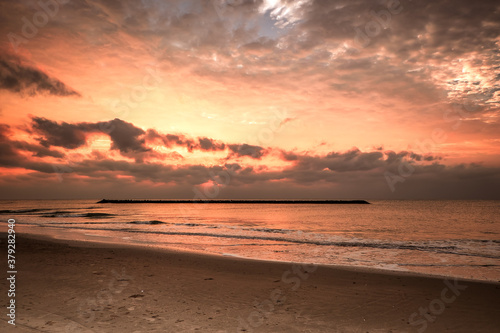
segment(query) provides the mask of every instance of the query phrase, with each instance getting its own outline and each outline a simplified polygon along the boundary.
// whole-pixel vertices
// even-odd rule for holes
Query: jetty
[[[117,200],[103,199],[97,202],[99,204],[153,204],[181,204],[192,203],[231,204],[371,204],[364,200],[307,200],[299,199],[301,200],[292,199],[286,200],[280,199],[276,200],[262,199],[205,199],[204,200],[198,199],[184,199],[144,200],[135,199],[125,200]]]

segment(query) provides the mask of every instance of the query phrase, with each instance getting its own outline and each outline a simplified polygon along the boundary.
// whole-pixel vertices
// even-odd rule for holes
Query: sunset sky
[[[325,0],[321,1],[251,0],[164,1],[156,0],[74,0],[0,1],[0,199],[131,198],[192,198],[451,199],[500,199],[500,5],[498,1]]]

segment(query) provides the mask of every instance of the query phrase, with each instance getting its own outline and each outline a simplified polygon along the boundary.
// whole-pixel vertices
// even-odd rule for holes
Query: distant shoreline
[[[164,203],[168,204],[191,203],[221,203],[244,204],[315,204],[371,204],[364,200],[292,200],[262,200],[250,199],[246,200],[236,199],[238,200],[230,199],[202,200],[190,199],[183,200],[179,199],[152,200],[116,200],[102,199],[96,203],[115,203],[122,204],[127,203],[127,204],[150,203]]]

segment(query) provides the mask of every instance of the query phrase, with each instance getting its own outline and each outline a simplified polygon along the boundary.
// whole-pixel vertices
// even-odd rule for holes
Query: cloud
[[[26,152],[31,152],[33,157],[40,158],[47,157],[62,158],[65,156],[62,152],[52,150],[40,145],[28,143],[24,141],[11,140],[10,137],[13,132],[9,125],[4,124],[0,124],[0,166],[9,167],[22,167],[31,164],[30,160],[21,153]]]
[[[450,100],[459,102],[468,96],[486,96],[482,103],[499,103],[498,96],[494,97],[494,93],[500,86],[494,70],[500,63],[495,55],[498,48],[498,33],[500,18],[497,1],[470,2],[465,0],[453,1],[447,0],[433,1],[424,3],[406,0],[396,1],[377,1],[365,0],[343,1],[311,1],[300,23],[290,37],[304,36],[301,43],[292,43],[294,47],[308,52],[326,50],[333,56],[328,67],[334,67],[338,75],[334,87],[363,92],[367,90],[361,82],[367,82],[375,90],[383,90],[390,95],[388,88],[401,93],[410,87],[413,94],[420,92],[444,92]],[[343,72],[354,74],[354,76],[344,76]],[[389,3],[396,5],[391,10]],[[411,94],[404,97],[411,100]]]
[[[153,129],[144,130],[130,123],[117,118],[108,122],[85,123],[86,122],[72,124],[64,122],[58,123],[54,121],[39,117],[32,117],[32,132],[41,135],[37,139],[40,144],[45,147],[55,146],[70,149],[76,149],[86,145],[88,136],[93,133],[108,135],[112,142],[111,149],[117,150],[124,156],[135,158],[139,162],[145,158],[157,157],[155,158],[168,157],[166,155],[153,151],[150,145],[162,145],[167,148],[184,147],[190,152],[197,150],[206,152],[223,151],[228,149],[230,153],[228,157],[250,157],[254,159],[261,159],[266,153],[266,148],[247,144],[226,144],[207,137],[202,137],[193,139],[181,134],[162,134]],[[169,156],[177,159],[180,156]]]
[[[216,142],[216,141],[206,137],[204,138],[199,138],[198,140],[200,149],[206,151],[217,151],[224,150],[226,146],[225,145],[225,144],[220,142]]]
[[[332,152],[324,156],[317,156],[305,154],[300,154],[282,151],[281,156],[284,161],[290,162],[294,162],[294,167],[289,170],[313,171],[316,170],[320,171],[326,169],[337,172],[356,171],[364,171],[382,167],[386,164],[383,153],[379,152],[362,152],[356,148],[344,153]]]
[[[32,152],[34,157],[49,157],[62,158],[66,155],[58,151],[52,150],[40,145],[32,144],[24,142],[22,142],[16,141],[12,143],[15,148],[21,150]]]
[[[389,164],[399,163],[404,160],[406,161],[410,160],[419,161],[435,161],[442,160],[442,156],[434,156],[430,154],[420,154],[406,151],[402,151],[397,153],[393,151],[385,151],[384,154],[386,159],[386,163]]]
[[[377,150],[364,152],[356,148],[343,152],[331,152],[323,155],[286,151],[245,144],[224,144],[228,152],[226,162],[220,165],[191,164],[187,162],[168,164],[162,155],[150,149],[148,145],[154,139],[165,139],[174,146],[178,144],[184,147],[188,140],[182,135],[165,135],[152,130],[145,131],[129,123],[116,119],[107,122],[67,124],[34,117],[33,124],[53,135],[41,141],[55,143],[67,153],[85,144],[85,140],[74,136],[75,132],[86,134],[93,133],[107,133],[102,129],[112,127],[118,134],[108,133],[113,143],[111,148],[129,157],[134,157],[136,161],[116,160],[105,151],[93,151],[87,154],[78,154],[77,158],[68,159],[64,153],[41,145],[8,139],[14,130],[7,125],[0,124],[0,167],[26,170],[31,172],[17,180],[21,182],[52,179],[56,176],[64,178],[68,185],[74,183],[82,186],[95,182],[104,182],[121,186],[139,186],[144,183],[150,183],[156,186],[175,186],[182,193],[192,193],[192,189],[203,184],[213,183],[235,196],[247,196],[256,191],[266,189],[282,197],[304,197],[305,193],[310,197],[335,193],[336,197],[366,197],[370,195],[375,198],[424,198],[430,188],[435,198],[498,198],[497,187],[500,183],[500,168],[492,166],[485,166],[476,163],[447,165],[441,163],[441,156],[423,155],[408,151]],[[385,172],[398,173],[402,161],[414,171],[398,184],[396,194],[392,193],[384,176]],[[207,138],[190,141],[201,143],[196,149],[207,154],[221,147],[223,143]],[[268,163],[273,156],[279,156],[285,164],[278,168],[269,167]],[[252,157],[253,165],[231,161],[242,157]],[[5,177],[0,177],[0,183],[8,182]]]
[[[101,122],[94,125],[90,124],[80,124],[81,127],[88,128],[97,131],[101,131],[105,128],[109,129],[108,133],[107,133],[112,141],[112,145],[111,149],[116,149],[123,153],[134,152],[146,152],[151,150],[145,146],[145,140],[143,136],[146,132],[130,123],[117,118],[108,122]]]
[[[281,189],[274,194],[288,195],[306,188],[308,195],[336,193],[387,193],[388,187],[383,176],[385,170],[397,174],[402,160],[414,167],[414,172],[397,190],[395,196],[408,197],[415,193],[425,193],[425,186],[442,195],[471,191],[478,196],[480,184],[489,192],[492,184],[498,184],[497,167],[453,162],[462,158],[467,161],[481,159],[483,152],[492,156],[498,151],[499,80],[498,33],[500,26],[500,6],[494,1],[439,0],[426,2],[373,0],[139,1],[130,0],[118,1],[93,0],[68,2],[20,51],[31,60],[7,55],[8,42],[0,45],[0,89],[9,95],[3,112],[14,112],[18,101],[24,111],[34,113],[27,142],[15,139],[14,127],[0,127],[0,164],[10,168],[25,168],[35,180],[54,177],[53,165],[67,166],[66,156],[74,156],[78,161],[68,172],[68,178],[84,184],[94,184],[102,180],[115,184],[152,182],[165,188],[173,184],[191,186],[212,181],[208,173],[227,171],[227,165],[238,165],[228,188],[236,193],[259,193],[258,189]],[[72,123],[50,118],[62,111],[49,105],[41,106],[19,99],[19,95],[81,96],[65,83],[62,75],[77,78],[89,99],[71,100],[67,110],[89,111]],[[199,130],[208,124],[228,138],[248,137],[264,127],[264,122],[272,125],[274,147],[182,133],[165,133],[161,126]],[[39,8],[37,2],[7,2],[2,3],[0,32],[4,37],[11,31],[22,35],[22,17],[31,18]],[[127,122],[125,118],[102,121],[103,105],[120,96],[125,105],[136,105],[144,115],[140,124]],[[433,129],[446,127],[448,141],[437,149],[441,154],[422,154],[405,150],[417,138],[429,137]],[[158,91],[140,102],[135,99],[146,66],[153,63],[165,79]],[[111,148],[89,152],[89,138],[102,135],[111,141]],[[444,118],[447,109],[454,107],[473,111],[461,114],[456,128]],[[268,121],[273,110],[283,110],[283,117]],[[59,79],[42,68],[57,68]],[[210,123],[198,113],[215,114]],[[389,2],[401,7],[393,12],[386,6]],[[166,104],[173,112],[159,116]],[[174,96],[189,95],[177,103]],[[73,113],[66,119],[77,119]],[[360,147],[346,151],[352,145]]]
[[[170,148],[174,146],[185,147],[188,151],[193,152],[194,150],[209,151],[224,151],[227,147],[232,152],[231,156],[248,156],[259,160],[264,155],[265,149],[262,147],[254,146],[246,144],[227,144],[205,137],[194,139],[189,138],[181,134],[161,134],[153,129],[148,129],[146,135],[146,141],[153,143],[162,143],[165,147]]]
[[[29,95],[43,94],[45,93],[58,96],[82,96],[78,92],[69,87],[58,79],[51,77],[42,71],[33,67],[22,65],[19,61],[15,61],[12,57],[0,57],[0,89],[4,89],[16,93],[25,93]]]
[[[183,135],[177,134],[159,134],[156,130],[152,129],[148,129],[146,133],[146,141],[152,143],[158,143],[163,144],[166,148],[171,148],[175,146],[184,147],[190,151],[191,153],[196,146],[194,139],[190,139]]]
[[[32,119],[32,128],[34,132],[43,136],[37,139],[44,147],[55,146],[71,149],[75,149],[83,146],[87,144],[87,135],[93,133],[98,133],[107,134],[110,138],[112,142],[111,149],[118,150],[123,153],[136,152],[146,152],[151,150],[145,146],[145,139],[143,138],[145,131],[129,123],[117,118],[113,120],[105,122],[89,123],[81,123],[71,124],[64,122],[58,123],[48,119],[34,116]]]
[[[233,156],[236,156],[241,157],[246,156],[251,157],[255,159],[260,159],[266,154],[266,150],[262,147],[253,145],[245,144],[229,144],[228,146],[231,151],[233,152]]]
[[[86,130],[81,128],[81,126],[64,122],[58,123],[54,121],[39,117],[32,117],[32,128],[35,133],[42,135],[38,140],[45,147],[55,146],[70,149],[75,149],[86,144]]]
[[[18,153],[16,149],[12,146],[11,142],[8,136],[11,132],[10,126],[6,124],[0,124],[0,166],[13,167],[18,166],[19,164],[18,160],[22,158]]]

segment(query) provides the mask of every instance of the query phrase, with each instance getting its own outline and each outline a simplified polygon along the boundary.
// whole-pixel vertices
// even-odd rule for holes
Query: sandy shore
[[[344,268],[306,266],[218,257],[87,243],[65,243],[17,236],[16,254],[16,328],[7,323],[6,308],[8,286],[4,268],[1,288],[3,313],[0,331],[5,332],[290,332],[497,332],[500,326],[500,283],[485,283],[448,280],[414,275]],[[6,234],[1,237],[2,254],[6,252]]]

